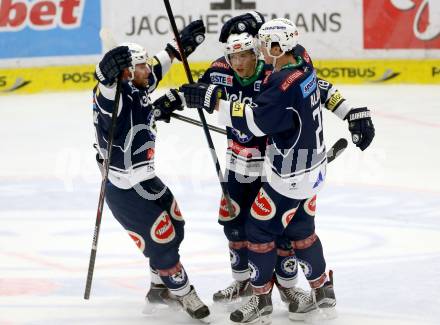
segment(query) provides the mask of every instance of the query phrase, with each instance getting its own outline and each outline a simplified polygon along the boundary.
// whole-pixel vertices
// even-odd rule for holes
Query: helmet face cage
[[[131,66],[128,68],[130,72],[129,80],[133,80],[134,79],[134,75],[135,69],[137,64],[146,64],[148,59],[148,55],[146,49],[140,45],[135,43],[127,42],[123,43],[121,43],[120,46],[127,46],[129,49],[130,54],[131,52],[131,60],[132,58]]]
[[[255,38],[248,33],[243,33],[239,34],[232,34],[229,36],[225,45],[224,56],[228,64],[232,67],[229,56],[232,54],[238,53],[249,50],[253,50],[256,57],[256,62],[258,59],[260,54],[257,42]]]
[[[269,56],[276,58],[281,57],[284,53],[293,49],[298,43],[298,31],[294,23],[289,20],[282,18],[277,18],[266,23],[260,28],[258,37],[259,37],[260,44],[266,48]],[[281,49],[282,53],[277,56],[271,54],[272,43],[278,43]]]

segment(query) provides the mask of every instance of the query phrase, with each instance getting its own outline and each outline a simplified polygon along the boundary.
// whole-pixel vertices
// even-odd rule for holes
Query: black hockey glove
[[[230,34],[238,34],[246,32],[254,36],[258,35],[258,31],[265,21],[264,16],[260,13],[256,11],[252,11],[235,17],[234,17],[227,21],[223,26],[220,33],[219,40],[220,42],[225,43]]]
[[[165,93],[165,94],[154,101],[153,106],[153,113],[156,120],[160,120],[164,121],[168,124],[170,121],[171,113],[175,110],[183,110],[183,104],[178,92],[176,89],[171,89]]]
[[[204,24],[202,20],[197,20],[192,22],[187,26],[179,33],[185,57],[187,57],[194,52],[197,47],[205,40],[205,28]],[[167,44],[166,49],[167,52],[172,55],[180,61],[182,60],[178,47],[177,42],[173,39],[174,40]]]
[[[95,73],[95,78],[101,83],[105,85],[109,85],[113,84],[122,71],[130,66],[132,61],[128,46],[119,46],[107,52],[102,59],[96,66]]]
[[[183,93],[186,101],[186,106],[193,108],[201,108],[206,110],[210,114],[214,111],[218,100],[224,98],[224,94],[223,90],[221,86],[213,85],[202,83],[195,83],[193,84],[185,84],[180,87],[179,91]]]
[[[356,108],[351,110],[348,114],[346,118],[349,124],[349,130],[352,135],[352,139],[353,143],[363,151],[369,146],[373,139],[375,135],[375,129],[371,119],[371,115],[369,110],[365,107],[361,108]]]

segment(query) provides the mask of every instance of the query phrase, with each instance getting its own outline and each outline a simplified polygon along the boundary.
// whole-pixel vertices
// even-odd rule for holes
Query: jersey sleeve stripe
[[[245,105],[245,110],[246,122],[249,129],[255,136],[259,137],[267,135],[256,125],[254,118],[253,110],[252,109],[249,105]]]

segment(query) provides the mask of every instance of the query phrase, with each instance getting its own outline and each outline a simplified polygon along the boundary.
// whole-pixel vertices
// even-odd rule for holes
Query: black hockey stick
[[[218,159],[212,139],[210,134],[204,114],[202,108],[197,108],[200,120],[201,121],[211,154],[213,160],[215,165],[218,178],[222,189],[223,195],[225,197],[229,214],[231,216],[235,215],[231,202],[229,194]],[[164,2],[169,20],[171,25],[184,67],[187,78],[189,83],[194,83],[187,59],[184,53],[180,37],[169,1],[170,0],[164,0]]]
[[[89,299],[90,295],[97,250],[98,239],[99,235],[103,208],[106,189],[106,183],[108,179],[109,169],[111,158],[112,148],[115,128],[117,120],[118,111],[121,92],[122,80],[119,76],[117,83],[114,103],[112,115],[111,126],[109,132],[107,147],[107,155],[103,157],[104,159],[104,173],[101,185],[94,231],[91,251],[88,269],[86,284],[84,295],[84,299]]]
[[[348,141],[344,138],[340,138],[340,139],[336,141],[336,142],[327,152],[327,163],[330,163],[335,159],[346,149],[348,145]]]
[[[172,117],[181,121],[185,122],[198,126],[203,127],[203,125],[200,121],[196,120],[193,119],[186,116],[174,113],[171,113],[171,117]],[[208,129],[221,134],[226,135],[226,131],[224,129],[208,124],[207,125]]]

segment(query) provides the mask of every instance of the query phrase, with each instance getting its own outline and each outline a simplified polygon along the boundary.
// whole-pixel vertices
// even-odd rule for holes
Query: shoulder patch
[[[303,71],[297,70],[287,75],[287,77],[285,77],[280,86],[281,91],[285,92],[293,83],[304,75]]]
[[[218,60],[220,61],[216,61],[211,64],[211,67],[214,68],[219,68],[229,70],[230,68],[230,66],[225,62]]]
[[[316,71],[314,71],[311,75],[306,78],[300,85],[302,93],[304,98],[308,97],[311,93],[315,91],[317,87],[317,80]]]

